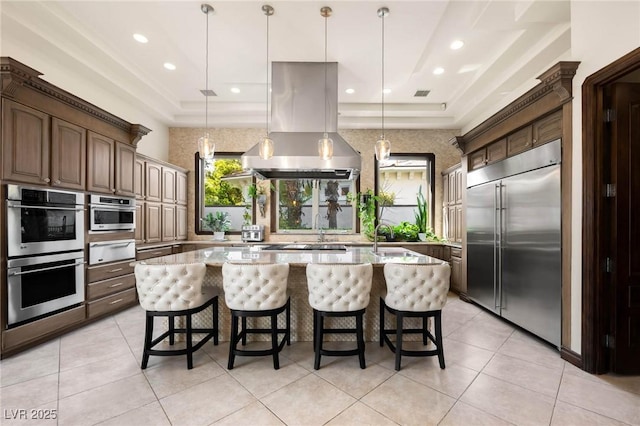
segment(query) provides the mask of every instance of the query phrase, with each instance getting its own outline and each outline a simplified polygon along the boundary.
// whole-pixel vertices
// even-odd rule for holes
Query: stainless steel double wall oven
[[[7,189],[7,244],[8,326],[13,326],[78,305],[84,301],[85,295],[84,264],[84,237],[85,233],[84,194],[75,192],[8,184]]]

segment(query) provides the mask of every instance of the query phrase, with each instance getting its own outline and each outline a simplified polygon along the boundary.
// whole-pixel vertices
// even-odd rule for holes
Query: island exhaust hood
[[[272,62],[271,121],[272,132],[268,135],[274,142],[274,156],[269,159],[262,159],[259,155],[259,143],[254,146],[242,155],[242,165],[245,170],[266,179],[298,179],[302,178],[347,179],[354,179],[359,175],[361,164],[360,154],[351,147],[337,132],[338,111],[337,90],[337,63],[311,62]],[[318,141],[323,135],[325,127],[325,65],[326,67],[326,131],[334,143],[334,152],[331,160],[324,160],[318,156]]]

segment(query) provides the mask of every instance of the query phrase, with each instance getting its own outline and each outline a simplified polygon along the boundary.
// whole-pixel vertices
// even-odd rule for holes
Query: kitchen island
[[[349,247],[323,244],[290,244],[270,250],[268,246],[262,245],[235,247],[215,247],[149,259],[143,262],[147,264],[167,264],[204,263],[208,266],[203,286],[215,286],[222,290],[222,278],[221,267],[225,262],[240,263],[289,263],[290,267],[288,287],[291,298],[291,339],[295,341],[311,341],[313,336],[313,319],[312,310],[308,303],[308,294],[306,276],[306,265],[310,263],[339,264],[373,263],[373,279],[370,302],[364,317],[365,340],[373,341],[378,339],[379,321],[379,298],[385,291],[386,286],[383,273],[383,265],[387,263],[439,264],[442,260],[397,247],[389,247],[379,248],[378,253],[373,253],[372,246]],[[230,317],[222,296],[220,302],[220,337],[222,341],[229,341]],[[210,324],[210,312],[204,312],[195,321],[194,326],[198,327],[206,323]],[[350,340],[354,338],[349,335],[332,335],[333,340]],[[330,325],[338,328],[345,319],[331,318],[336,321]]]

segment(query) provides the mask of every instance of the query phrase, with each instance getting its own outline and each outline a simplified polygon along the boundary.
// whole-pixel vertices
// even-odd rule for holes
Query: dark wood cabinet
[[[461,242],[462,230],[462,201],[464,186],[461,164],[458,164],[442,172],[443,176],[444,194],[446,195],[443,199],[443,236],[450,241]]]
[[[468,167],[469,171],[477,169],[486,166],[486,147],[480,150],[469,154],[468,159]]]
[[[84,190],[86,181],[86,129],[53,117],[51,123],[52,127],[51,138],[51,185],[58,187],[77,190]]]
[[[164,167],[162,169],[162,202],[176,204],[176,170]]]
[[[512,134],[508,135],[507,140],[507,155],[512,156],[520,153],[531,148],[532,146],[532,126],[528,126]]]
[[[486,165],[494,163],[503,159],[507,157],[507,143],[506,139],[502,139],[498,141],[491,144],[486,147]]]
[[[42,185],[50,182],[49,156],[50,144],[50,116],[37,110],[9,100],[2,99],[2,133],[3,179]]]
[[[187,174],[176,170],[176,198],[177,204],[182,205],[187,205],[188,197],[188,179]]]
[[[176,218],[175,211],[175,206],[170,204],[162,204],[162,216],[161,239],[163,241],[175,241]]]
[[[144,217],[145,224],[144,222],[145,235],[144,239],[146,243],[158,242],[161,241],[162,231],[162,203],[145,202]]]
[[[144,242],[144,227],[145,221],[144,219],[145,205],[144,201],[139,201],[139,199],[136,203],[135,212],[135,224],[134,237],[136,245],[143,244]]]
[[[462,261],[461,257],[453,256],[453,254],[450,258],[451,273],[450,282],[450,288],[459,294],[467,292],[462,289]]]
[[[115,194],[134,198],[135,195],[135,171],[136,151],[135,147],[116,141],[115,146]]]
[[[176,228],[175,230],[176,236],[176,240],[187,240],[188,235],[187,224],[187,206],[178,205],[176,206],[175,217]]]
[[[162,167],[158,164],[146,160],[145,167],[145,193],[144,197],[146,201],[157,202],[162,202]]]
[[[116,191],[114,183],[114,169],[115,141],[111,139],[93,132],[89,130],[87,140],[87,175],[87,190],[94,192],[111,193],[112,195]]]
[[[557,111],[535,122],[532,127],[532,142],[533,146],[538,146],[551,141],[558,139],[562,137],[562,128],[563,124],[562,119],[562,111]]]
[[[145,162],[143,159],[136,157],[135,161],[134,170],[134,190],[135,196],[137,200],[144,200],[144,188],[145,166]]]

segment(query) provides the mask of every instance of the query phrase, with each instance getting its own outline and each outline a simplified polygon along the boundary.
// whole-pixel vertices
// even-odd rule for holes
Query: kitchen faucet
[[[324,231],[321,226],[320,221],[320,213],[317,213],[315,216],[315,226],[318,230],[318,242],[323,242],[324,240]]]
[[[378,229],[382,226],[384,226],[388,229],[390,237],[392,238],[394,237],[393,228],[388,224],[386,224],[382,222],[381,222],[375,227],[374,232],[374,240],[373,251],[376,255],[377,253],[378,233]]]

